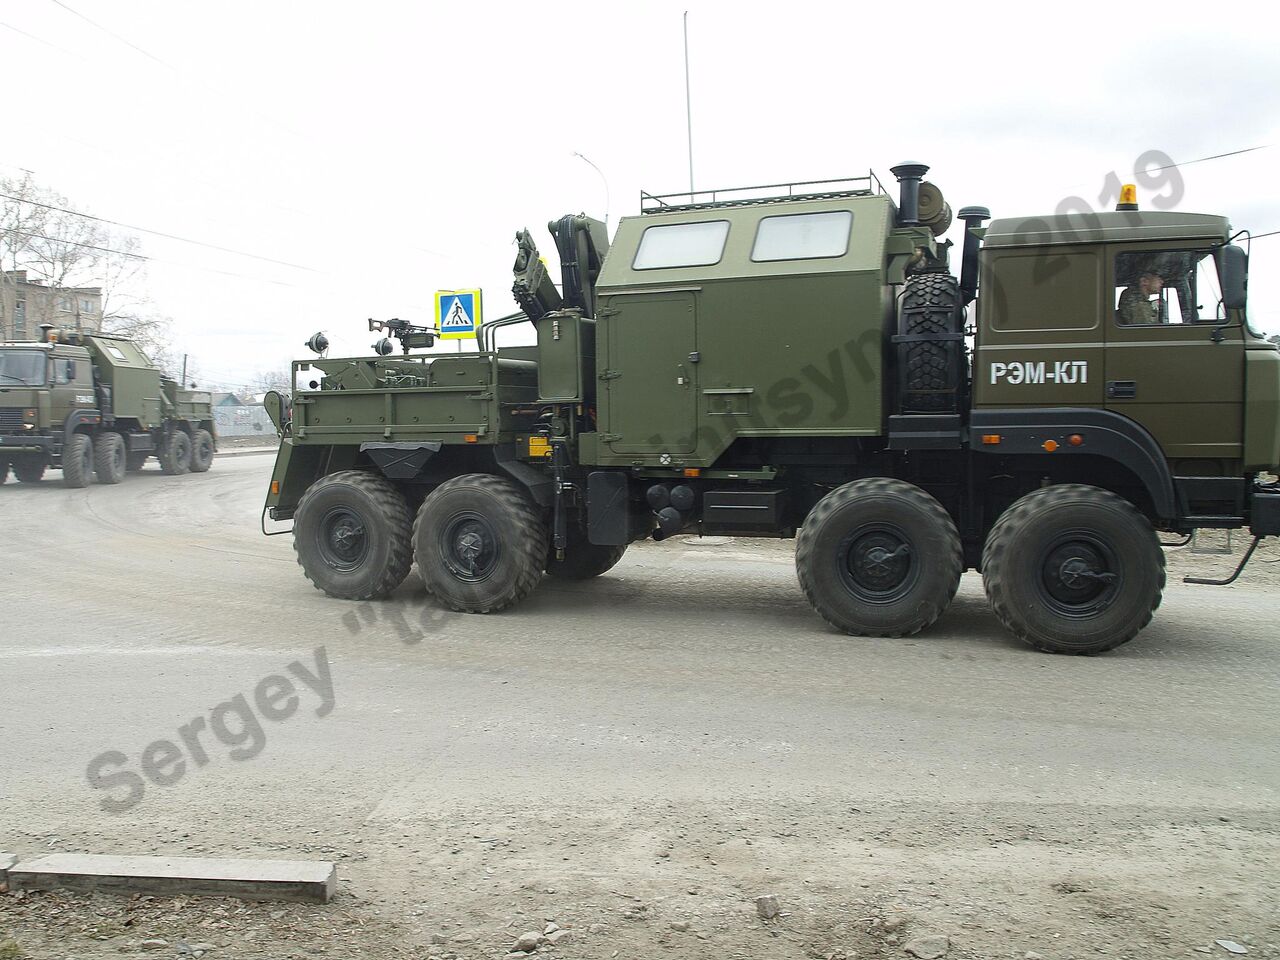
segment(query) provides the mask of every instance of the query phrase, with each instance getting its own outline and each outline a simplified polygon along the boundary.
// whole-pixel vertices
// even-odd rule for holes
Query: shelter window
[[[729,231],[729,221],[718,220],[681,224],[654,226],[645,229],[632,266],[637,270],[714,265],[721,260]]]
[[[775,216],[762,219],[758,227],[751,257],[752,261],[760,262],[841,257],[848,251],[853,215],[849,210],[831,212]]]
[[[105,349],[115,360],[127,362],[127,357],[120,349],[112,345],[106,345]]]

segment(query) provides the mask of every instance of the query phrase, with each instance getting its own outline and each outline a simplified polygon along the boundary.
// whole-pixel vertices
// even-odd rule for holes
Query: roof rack
[[[869,171],[867,176],[711,190],[693,191],[660,195],[654,195],[641,190],[641,214],[689,211],[790,201],[828,199],[885,194],[884,187],[873,172]]]

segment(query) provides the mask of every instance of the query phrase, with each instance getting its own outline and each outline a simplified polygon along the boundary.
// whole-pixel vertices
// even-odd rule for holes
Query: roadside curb
[[[271,446],[267,447],[255,447],[224,449],[217,452],[217,457],[227,457],[268,454],[275,454],[278,450],[278,446]]]

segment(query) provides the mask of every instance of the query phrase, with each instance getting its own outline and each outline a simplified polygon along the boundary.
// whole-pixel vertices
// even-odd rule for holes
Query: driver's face
[[[1143,293],[1149,295],[1158,294],[1162,291],[1163,285],[1163,279],[1157,275],[1147,274],[1140,279],[1140,285]]]

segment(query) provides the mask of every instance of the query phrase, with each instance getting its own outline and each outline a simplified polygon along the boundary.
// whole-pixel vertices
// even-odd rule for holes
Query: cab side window
[[[72,359],[56,358],[53,360],[55,371],[55,384],[61,384],[75,383],[77,379],[77,361]]]
[[[1116,254],[1115,258],[1113,301],[1117,323],[1124,326],[1164,326],[1216,322],[1220,298],[1215,264],[1211,250],[1184,250],[1135,251]]]

